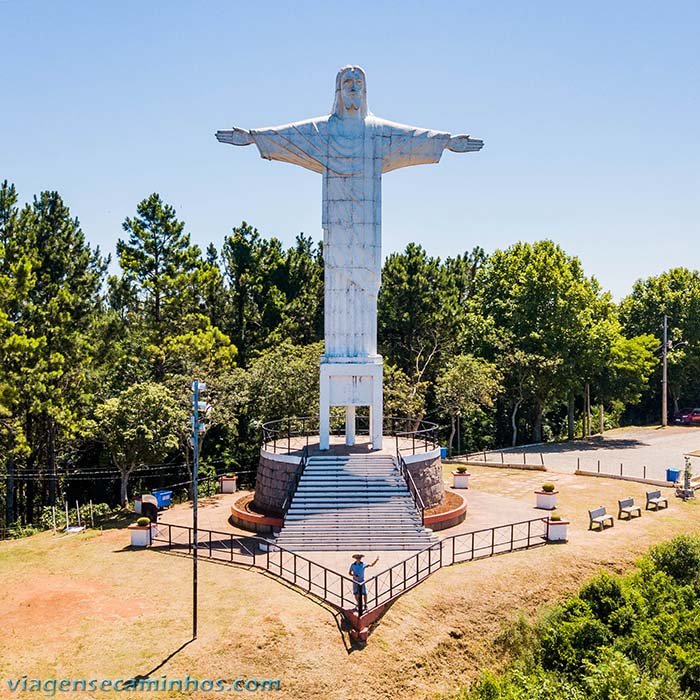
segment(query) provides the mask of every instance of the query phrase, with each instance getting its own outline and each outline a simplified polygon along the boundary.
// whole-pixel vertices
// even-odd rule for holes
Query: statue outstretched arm
[[[471,138],[469,135],[460,134],[460,135],[451,136],[445,148],[451,151],[460,153],[465,152],[472,152],[481,150],[484,144],[483,140]]]
[[[254,139],[249,131],[235,127],[228,130],[218,130],[216,133],[216,137],[219,142],[239,146],[246,146],[254,143]]]

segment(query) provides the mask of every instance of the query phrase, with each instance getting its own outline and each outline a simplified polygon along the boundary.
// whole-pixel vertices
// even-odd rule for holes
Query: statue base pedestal
[[[364,358],[328,357],[324,355],[321,359],[320,370],[320,450],[329,450],[330,424],[330,406],[346,406],[346,445],[351,446],[355,443],[355,406],[370,406],[370,440],[374,450],[382,450],[383,402],[382,386],[383,380],[383,360],[380,354]]]

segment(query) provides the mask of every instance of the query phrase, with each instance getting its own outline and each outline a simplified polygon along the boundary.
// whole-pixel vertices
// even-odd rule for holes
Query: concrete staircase
[[[419,550],[439,540],[431,531],[423,527],[412,497],[393,458],[387,455],[363,455],[345,456],[318,456],[310,457],[286,516],[284,526],[275,540],[278,545],[294,551],[363,550]]]

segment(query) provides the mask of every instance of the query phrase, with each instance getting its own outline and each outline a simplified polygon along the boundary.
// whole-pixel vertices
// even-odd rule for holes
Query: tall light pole
[[[668,374],[667,370],[668,364],[668,316],[664,313],[663,326],[662,366],[662,401],[661,412],[662,410],[661,423],[662,427],[666,427],[668,423],[667,408],[668,380]]]
[[[204,433],[206,429],[205,423],[200,421],[200,412],[207,414],[211,406],[200,400],[200,395],[206,391],[206,384],[195,379],[191,386],[192,391],[191,400],[193,410],[192,417],[193,476],[193,533],[192,537],[193,555],[193,599],[192,622],[192,638],[197,639],[197,626],[198,560],[198,477],[200,434]]]

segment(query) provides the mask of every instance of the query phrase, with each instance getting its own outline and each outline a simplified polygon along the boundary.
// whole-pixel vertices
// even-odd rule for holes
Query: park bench
[[[649,510],[650,509],[657,510],[663,505],[666,509],[668,506],[668,499],[661,496],[660,490],[646,492],[646,505],[645,509]]]
[[[593,529],[594,524],[600,525],[600,530],[604,530],[606,521],[610,521],[610,527],[614,526],[614,519],[612,515],[607,513],[605,506],[600,506],[599,508],[588,511],[590,520],[589,529]]]
[[[629,498],[618,500],[618,504],[619,510],[618,515],[618,519],[622,519],[623,514],[626,514],[627,519],[632,519],[635,513],[635,511],[640,518],[642,514],[640,506],[634,504],[634,499],[630,497]]]

